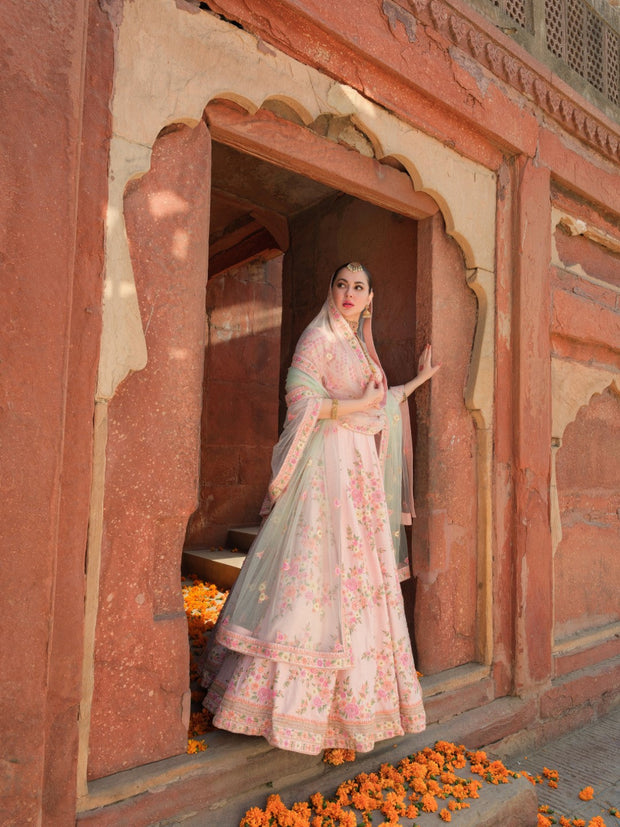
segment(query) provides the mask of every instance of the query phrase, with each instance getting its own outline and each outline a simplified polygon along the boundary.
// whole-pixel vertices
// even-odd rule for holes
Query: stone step
[[[213,583],[220,589],[224,591],[230,589],[236,580],[246,556],[245,552],[234,551],[227,549],[200,548],[196,549],[184,549],[182,555],[182,571],[184,575],[195,574],[202,579]]]
[[[482,721],[505,722],[505,733],[514,731],[515,721],[521,722],[523,702],[515,698],[496,700],[482,710],[470,710],[441,723],[432,724],[425,732],[379,742],[371,753],[358,754],[355,762],[332,768],[321,762],[321,756],[311,756],[275,749],[263,739],[216,730],[203,737],[208,749],[196,755],[180,755],[90,782],[88,807],[77,816],[80,827],[114,827],[130,823],[132,827],[151,827],[155,824],[183,827],[238,827],[242,817],[251,806],[264,807],[270,793],[279,793],[287,805],[305,799],[318,790],[331,796],[339,784],[361,772],[373,772],[384,762],[397,763],[400,759],[440,740],[462,743],[473,749],[485,745]],[[472,808],[455,813],[452,823],[457,827],[535,827],[537,820],[536,790],[523,776],[506,785],[485,784],[478,799],[471,802]],[[421,827],[432,827],[443,823],[436,813],[422,815],[414,822]],[[402,825],[412,825],[411,820],[403,820]]]
[[[228,547],[242,551],[247,551],[257,536],[260,526],[242,526],[228,529],[227,543]]]

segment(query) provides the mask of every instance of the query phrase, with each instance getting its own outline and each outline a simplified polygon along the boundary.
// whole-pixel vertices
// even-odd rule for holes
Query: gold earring
[[[365,319],[370,319],[372,315],[370,310],[370,306],[367,306],[363,312],[362,317]]]

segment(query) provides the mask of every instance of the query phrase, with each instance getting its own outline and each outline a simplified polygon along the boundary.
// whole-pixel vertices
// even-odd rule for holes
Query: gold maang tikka
[[[351,262],[346,265],[346,269],[352,272],[359,272],[364,271],[363,265],[358,262]],[[362,314],[362,318],[366,319],[371,318],[372,314],[370,310],[370,304],[365,309]]]

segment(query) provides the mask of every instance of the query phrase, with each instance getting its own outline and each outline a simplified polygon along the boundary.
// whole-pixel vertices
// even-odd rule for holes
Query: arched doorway
[[[463,486],[475,507],[458,514],[458,550],[484,588],[468,591],[467,639],[457,630],[458,656],[445,646],[453,662],[489,661],[491,515],[485,480],[489,480],[493,385],[493,278],[495,175],[397,119],[354,92],[309,69],[287,75],[287,57],[261,64],[260,82],[252,86],[255,104],[234,90],[247,90],[247,54],[255,57],[254,43],[238,32],[228,53],[233,63],[211,67],[207,42],[191,59],[205,60],[173,107],[152,108],[146,121],[127,116],[125,86],[120,82],[113,104],[117,127],[111,146],[104,322],[98,392],[99,425],[96,430],[89,565],[82,721],[81,778],[85,778],[91,707],[95,710],[89,760],[93,778],[140,762],[145,754],[164,757],[178,752],[180,745],[179,674],[162,679],[163,663],[152,664],[152,647],[137,646],[126,655],[110,642],[125,634],[117,607],[120,600],[129,613],[138,598],[142,607],[132,635],[136,640],[163,641],[157,650],[179,644],[178,592],[172,591],[175,573],[178,581],[179,540],[190,513],[188,492],[194,482],[194,454],[187,449],[198,429],[195,416],[201,389],[194,342],[184,340],[171,353],[169,332],[182,333],[186,320],[197,323],[194,300],[204,286],[207,269],[194,242],[199,238],[179,227],[179,240],[188,242],[189,258],[179,244],[180,279],[170,291],[169,316],[157,339],[152,321],[163,308],[156,291],[166,282],[168,261],[156,261],[156,280],[150,263],[130,261],[123,200],[127,182],[146,173],[163,124],[199,125],[196,144],[203,153],[211,138],[416,221],[426,243],[417,268],[425,267],[426,294],[417,298],[426,316],[418,316],[418,349],[430,334],[434,342],[443,337],[449,350],[458,350],[458,370],[451,376],[449,397],[458,400],[460,423],[468,414],[463,405],[464,386],[469,410],[477,411],[475,445],[470,415],[465,438],[457,442],[467,474]],[[437,577],[454,566],[452,507],[443,509],[440,497],[427,524],[433,531],[433,553],[426,554],[427,588],[439,596],[424,614],[433,629],[442,622],[446,591]],[[135,683],[126,676],[139,672],[152,675],[156,696],[161,702],[156,735],[139,723],[140,693],[130,694]],[[177,169],[187,193],[180,222],[196,221],[210,176],[199,163],[200,176],[192,180],[191,169]],[[457,284],[468,325],[449,343],[454,329],[436,324],[444,298]],[[208,137],[199,119],[207,101],[231,88],[230,98],[244,104],[244,111],[207,112]],[[431,488],[446,477],[446,457],[454,455],[453,445],[444,443],[441,429],[426,466],[441,469]],[[155,474],[164,460],[179,476],[179,485],[163,493]],[[125,746],[122,756],[102,734],[116,724],[122,709]],[[135,594],[125,572],[128,558],[149,588]],[[113,681],[110,666],[119,656],[127,670],[121,683]],[[143,404],[152,426],[146,445],[144,424],[136,416],[136,404]],[[199,29],[228,28],[221,20],[192,19]],[[162,452],[162,437],[173,440],[183,431],[191,438]],[[142,507],[144,484],[160,510],[146,512]],[[287,99],[306,126],[284,117]],[[489,669],[466,673],[465,684],[477,683]],[[464,279],[466,266],[468,280],[481,300],[476,324],[475,299]],[[187,71],[174,61],[165,64],[166,73]],[[101,649],[98,660],[93,648],[96,622]],[[460,241],[466,262],[456,246],[446,240],[446,232]],[[127,490],[135,494],[136,508],[127,509]],[[92,673],[100,693],[92,704]],[[136,445],[143,455],[128,456],[127,447]],[[438,406],[442,425],[451,412]],[[446,639],[451,638],[451,616],[446,626]],[[184,385],[177,367],[187,368]],[[430,422],[430,400],[423,418]],[[436,212],[440,203],[447,224]],[[124,17],[125,29],[134,20]]]
[[[269,479],[271,452],[284,418],[283,385],[298,336],[324,301],[330,274],[340,263],[360,258],[376,276],[376,339],[390,384],[398,384],[411,376],[416,359],[417,224],[416,220],[225,144],[214,140],[212,147],[209,275],[206,290],[206,338],[201,437],[201,463],[198,507],[188,522],[183,571],[196,572],[225,590],[233,583],[243,558],[235,549],[244,550],[250,542]],[[415,195],[405,172],[389,167],[390,178]],[[410,583],[405,588],[409,620],[413,631],[413,590]],[[377,165],[372,160],[356,158],[360,166]],[[229,110],[221,102],[207,111]],[[351,149],[340,148],[340,155],[351,155]],[[276,121],[267,112],[270,125]]]

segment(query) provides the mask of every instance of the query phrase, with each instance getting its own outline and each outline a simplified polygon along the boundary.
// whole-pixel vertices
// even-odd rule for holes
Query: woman
[[[203,681],[208,690],[204,705],[214,713],[214,724],[222,729],[263,736],[276,747],[314,755],[327,747],[371,751],[375,741],[425,729],[425,717],[403,609],[398,573],[408,577],[407,550],[401,523],[410,522],[413,511],[411,488],[411,445],[406,398],[439,368],[432,365],[430,345],[423,351],[416,379],[389,390],[374,347],[371,329],[372,284],[370,275],[359,263],[350,263],[335,271],[325,305],[300,338],[287,379],[287,416],[283,433],[273,452],[272,478],[264,508],[266,518],[219,619],[214,635],[216,642],[207,651]]]

